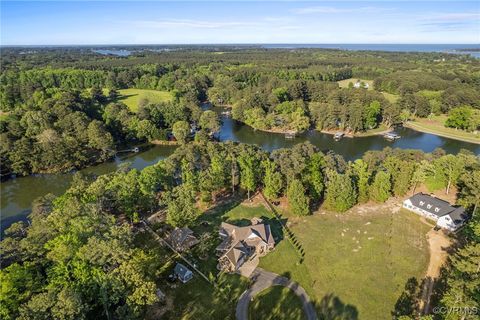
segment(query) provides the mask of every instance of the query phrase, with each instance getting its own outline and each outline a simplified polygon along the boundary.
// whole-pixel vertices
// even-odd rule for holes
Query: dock
[[[340,139],[344,137],[345,133],[343,132],[338,132],[334,134],[334,139],[335,141],[339,141]]]
[[[296,134],[292,132],[287,132],[289,133],[285,133],[285,138],[288,139],[294,139],[296,136]]]
[[[390,132],[385,134],[384,133],[384,138],[388,140],[393,141],[401,138],[401,136],[396,133],[392,132]]]

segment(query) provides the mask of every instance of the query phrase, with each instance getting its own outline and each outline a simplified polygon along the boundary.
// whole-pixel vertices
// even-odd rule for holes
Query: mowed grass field
[[[435,134],[441,136],[449,138],[468,142],[480,144],[480,133],[466,132],[468,131],[453,129],[455,128],[448,128],[444,126],[445,121],[447,120],[448,116],[444,115],[440,115],[438,116],[434,116],[430,118],[418,118],[413,121],[409,121],[405,126],[406,126],[418,131]]]
[[[339,84],[340,88],[348,88],[350,81],[353,85],[354,84],[358,81],[366,83],[368,83],[369,87],[368,90],[374,90],[373,81],[374,80],[366,80],[355,78],[350,78],[352,79],[347,79],[336,82]],[[392,103],[396,102],[399,98],[399,96],[394,94],[386,93],[388,92],[381,92],[387,100],[388,101]]]
[[[173,101],[173,96],[170,92],[153,90],[130,88],[132,89],[124,89],[118,90],[119,94],[117,101],[122,102],[128,106],[131,111],[136,112],[138,109],[139,102],[143,99],[145,99],[152,103],[157,103],[169,101]]]
[[[305,315],[303,309],[300,299],[288,288],[280,286],[276,286],[265,289],[254,297],[249,306],[249,320],[300,320],[305,319]]]
[[[347,79],[339,81],[336,82],[339,84],[340,88],[348,88],[350,81],[353,85],[354,84],[358,81],[363,82],[368,84],[369,86],[368,90],[373,90],[373,80],[366,80],[355,78],[350,78],[352,79]]]
[[[387,212],[378,212],[357,214],[351,213],[338,214],[328,213],[323,215],[317,214],[306,217],[288,217],[290,228],[295,234],[305,250],[305,261],[300,264],[299,259],[291,244],[285,240],[281,241],[274,251],[260,260],[260,267],[279,274],[287,275],[302,285],[316,303],[320,314],[334,310],[345,315],[358,315],[358,319],[391,319],[391,312],[409,277],[416,277],[420,282],[427,268],[429,260],[428,244],[425,237],[429,227],[420,222],[418,216],[405,211],[401,211],[394,214]]]

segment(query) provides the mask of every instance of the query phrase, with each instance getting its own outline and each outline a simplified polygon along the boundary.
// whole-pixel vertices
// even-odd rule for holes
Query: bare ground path
[[[248,312],[249,304],[255,295],[269,287],[278,285],[290,288],[300,299],[302,303],[305,315],[307,320],[316,320],[317,318],[316,312],[314,307],[310,300],[310,299],[306,292],[298,283],[294,282],[287,278],[274,273],[269,272],[260,268],[256,268],[254,272],[251,274],[250,279],[254,281],[253,285],[242,294],[237,304],[236,311],[236,320],[248,320]]]
[[[451,241],[447,235],[441,230],[436,231],[433,229],[427,233],[427,238],[429,245],[430,255],[430,259],[427,271],[425,278],[424,286],[422,292],[422,297],[420,307],[422,314],[428,314],[430,306],[430,298],[432,293],[434,281],[438,278],[440,274],[440,270],[442,266],[446,261],[448,256],[447,248],[451,246]]]

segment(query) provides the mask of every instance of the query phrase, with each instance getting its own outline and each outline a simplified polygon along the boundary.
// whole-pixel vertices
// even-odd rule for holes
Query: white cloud
[[[368,7],[348,8],[340,8],[325,6],[311,6],[313,7],[308,7],[293,9],[292,12],[296,14],[312,14],[323,13],[328,14],[351,13],[378,13],[382,12],[391,11],[395,8],[386,8],[367,6]]]
[[[171,19],[167,20],[145,20],[129,21],[133,24],[138,27],[151,28],[197,28],[216,29],[220,28],[243,27],[252,27],[259,26],[259,24],[254,22],[240,22],[204,21],[200,20],[180,19]]]

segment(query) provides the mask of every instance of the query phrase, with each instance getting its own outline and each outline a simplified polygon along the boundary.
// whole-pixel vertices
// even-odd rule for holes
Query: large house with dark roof
[[[457,206],[453,206],[448,202],[430,195],[418,193],[402,202],[404,208],[414,212],[432,220],[436,221],[437,226],[451,231],[455,231],[465,223],[468,217],[463,207]]]
[[[261,223],[261,220],[257,219],[252,219],[253,224],[245,227],[240,227],[226,223],[221,223],[219,234],[223,241],[216,249],[219,256],[219,269],[229,272],[237,271],[249,258],[256,254],[260,256],[264,255],[274,248],[275,242],[269,225]]]

